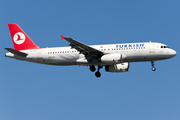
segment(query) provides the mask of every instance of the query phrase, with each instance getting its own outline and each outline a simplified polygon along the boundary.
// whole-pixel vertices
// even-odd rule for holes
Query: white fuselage
[[[144,43],[133,43],[117,44],[97,45],[90,45],[90,47],[94,48],[104,53],[104,55],[109,54],[120,54],[124,57],[123,58],[121,62],[134,62],[149,61],[153,61],[167,59],[175,56],[176,52],[172,49],[169,48],[164,44],[152,42],[146,42]],[[80,52],[74,49],[71,49],[71,47],[55,47],[53,48],[47,48],[37,49],[25,50],[21,51],[25,53],[28,55],[22,56],[17,55],[10,53],[6,53],[6,57],[8,57],[16,59],[21,60],[38,63],[52,65],[58,65],[62,66],[67,65],[92,65],[92,62],[88,62],[84,55],[79,53]],[[98,60],[93,63],[95,65],[105,65],[116,64],[121,61],[106,62],[98,61]]]

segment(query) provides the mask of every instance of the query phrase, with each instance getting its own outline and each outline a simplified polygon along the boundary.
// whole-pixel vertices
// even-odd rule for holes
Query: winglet
[[[63,41],[64,38],[67,38],[65,37],[63,37],[65,36],[60,35]]]

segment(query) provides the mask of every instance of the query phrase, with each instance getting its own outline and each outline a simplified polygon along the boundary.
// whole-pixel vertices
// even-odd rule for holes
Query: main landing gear
[[[98,71],[102,68],[102,66],[98,66],[98,70],[95,74],[95,75],[98,79],[101,75],[102,74]],[[96,69],[94,65],[93,64],[91,67],[90,65],[90,69],[93,73]]]
[[[155,71],[156,69],[154,66],[154,61],[151,61],[152,69],[152,71]]]
[[[91,67],[90,65],[90,69],[93,73],[96,69],[94,65],[93,64]]]

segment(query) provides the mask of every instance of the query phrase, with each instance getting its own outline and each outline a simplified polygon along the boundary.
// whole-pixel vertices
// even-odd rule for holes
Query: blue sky
[[[1,17],[0,22],[0,40],[1,38],[0,50],[0,120],[37,120],[41,119],[46,120],[54,119],[69,120],[90,120],[95,119],[111,120],[109,119],[117,120],[121,119],[126,120],[179,120],[180,116],[180,81],[179,62],[180,58],[178,54],[180,49],[179,47],[180,33],[180,0],[153,0],[149,1],[145,0],[126,0],[122,1],[112,0],[93,0],[89,1],[81,0],[50,0],[29,1],[19,0],[3,0],[0,5],[0,13]],[[155,62],[156,71],[152,73],[150,62],[130,63],[130,68],[129,72],[123,73],[108,73],[101,69],[102,77],[98,79],[93,74],[87,67],[80,66],[70,66],[66,67],[58,66],[51,66],[32,63],[16,60],[4,57],[6,51],[3,47],[9,47],[13,48],[13,46],[7,24],[10,23],[17,23],[30,37],[39,47],[55,47],[68,46],[69,44],[66,40],[61,40],[60,35],[71,37],[88,45],[99,44],[124,43],[135,42],[146,42],[150,41],[163,43],[177,51],[176,57],[167,60]]]

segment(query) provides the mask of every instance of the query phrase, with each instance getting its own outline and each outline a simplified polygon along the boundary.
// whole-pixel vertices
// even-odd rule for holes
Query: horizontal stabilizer
[[[16,50],[11,48],[5,48],[6,50],[14,54],[22,56],[23,55],[27,55],[27,54]]]

